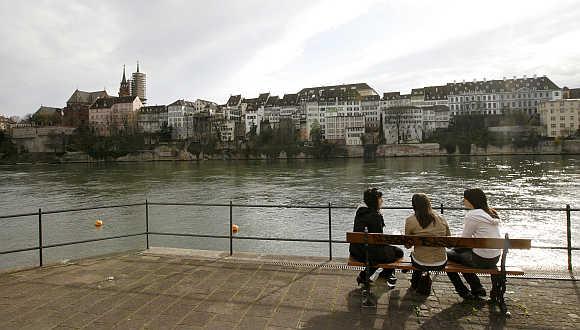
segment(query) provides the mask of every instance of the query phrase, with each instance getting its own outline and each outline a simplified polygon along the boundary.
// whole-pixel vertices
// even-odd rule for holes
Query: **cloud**
[[[266,90],[276,94],[295,92],[306,86],[365,81],[380,92],[444,83],[455,80],[518,75],[546,74],[560,85],[580,86],[579,57],[580,12],[574,2],[561,0],[556,7],[541,1],[488,1],[479,3],[460,1],[333,1],[327,0],[267,1],[255,0],[233,1],[117,1],[75,2],[57,1],[26,2],[0,1],[0,18],[6,28],[0,30],[3,46],[0,50],[0,113],[23,115],[35,111],[39,105],[63,106],[74,89],[97,90],[106,87],[110,94],[117,94],[123,64],[127,64],[129,74],[138,59],[148,79],[148,99],[153,104],[169,103],[179,98],[201,98],[224,102],[231,93],[242,93],[250,98]]]

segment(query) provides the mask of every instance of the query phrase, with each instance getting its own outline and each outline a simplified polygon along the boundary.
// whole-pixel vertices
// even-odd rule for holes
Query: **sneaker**
[[[389,288],[394,288],[396,286],[397,280],[396,276],[393,273],[391,276],[387,277],[386,281]]]

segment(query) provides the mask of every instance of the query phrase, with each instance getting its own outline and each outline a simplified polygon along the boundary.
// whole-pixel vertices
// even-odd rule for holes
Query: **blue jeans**
[[[493,258],[483,258],[474,253],[472,249],[468,248],[455,248],[447,251],[448,260],[467,266],[474,268],[492,268],[496,266],[500,258],[500,256]],[[469,285],[471,292],[475,292],[483,290],[483,287],[478,277],[475,273],[461,273]],[[468,289],[462,281],[458,273],[448,272],[447,274],[455,289],[460,294],[464,294],[470,291]],[[493,274],[492,279],[493,281]]]

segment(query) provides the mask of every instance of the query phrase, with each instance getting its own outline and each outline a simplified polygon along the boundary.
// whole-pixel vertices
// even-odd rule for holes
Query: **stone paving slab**
[[[320,258],[279,257],[280,262],[273,256],[253,256],[247,253],[230,257],[221,253],[159,255],[132,253],[83,260],[71,264],[0,274],[0,329],[283,329],[506,329],[534,328],[541,329],[580,328],[580,282],[572,281],[508,278],[506,298],[512,317],[507,319],[484,302],[465,302],[455,294],[445,275],[434,275],[433,294],[425,298],[409,290],[408,274],[397,273],[399,280],[395,289],[389,291],[380,279],[373,287],[377,300],[377,308],[360,309],[360,292],[355,281],[357,271],[335,267]],[[483,284],[489,288],[489,278],[483,277]]]

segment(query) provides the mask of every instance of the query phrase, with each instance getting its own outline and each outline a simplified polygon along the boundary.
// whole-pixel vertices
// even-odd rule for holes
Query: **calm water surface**
[[[431,196],[433,204],[460,207],[463,190],[468,187],[481,187],[487,192],[491,206],[506,207],[580,207],[580,160],[573,156],[507,156],[505,157],[393,158],[367,162],[358,159],[323,162],[319,161],[176,162],[111,164],[25,165],[0,166],[0,215],[70,208],[143,202],[147,199],[154,202],[185,202],[263,204],[324,205],[354,206],[359,203],[364,189],[369,186],[379,186],[384,192],[386,206],[410,206],[411,194],[423,191]],[[43,215],[44,245],[48,244],[141,232],[145,229],[145,206]],[[234,223],[240,226],[240,235],[324,239],[328,237],[328,210],[268,208],[233,208]],[[150,206],[150,230],[155,231],[227,235],[230,209],[224,207]],[[514,238],[532,238],[535,246],[566,246],[566,220],[564,212],[530,211],[501,211],[502,229]],[[45,249],[45,258],[50,262],[143,247],[145,238],[139,237]],[[23,248],[38,244],[36,216],[0,220],[0,251]],[[328,255],[328,244],[251,241],[234,241],[234,250],[266,253],[308,255]],[[565,251],[535,250],[510,252],[509,262],[531,268],[562,268],[566,263]],[[228,250],[228,240],[153,236],[149,242],[154,246]],[[354,209],[332,210],[333,232],[334,239],[344,239],[344,233],[352,228]],[[37,252],[25,252],[9,255],[0,255],[0,268],[31,265],[38,260]],[[385,210],[386,232],[400,233],[409,210]],[[453,234],[460,234],[464,211],[444,211]],[[572,212],[574,245],[580,247],[580,212]],[[335,244],[333,252],[335,256],[347,256],[347,245]],[[97,230],[93,224],[98,218],[106,224]]]

